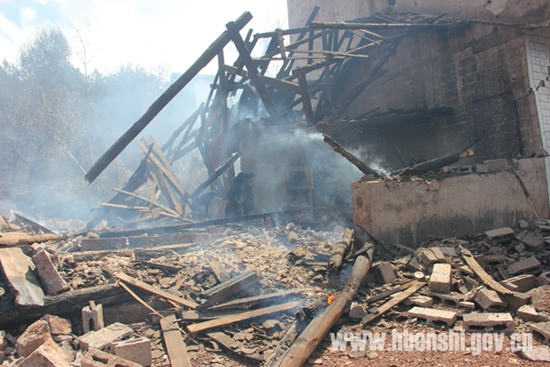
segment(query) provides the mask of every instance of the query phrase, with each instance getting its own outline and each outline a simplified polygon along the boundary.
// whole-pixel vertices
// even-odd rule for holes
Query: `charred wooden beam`
[[[328,307],[312,320],[292,345],[276,362],[275,366],[293,367],[291,366],[300,367],[305,363],[311,354],[317,347],[331,328],[343,314],[346,307],[351,301],[360,287],[371,267],[374,250],[374,245],[367,244],[369,250],[366,255],[357,257],[348,281],[343,289],[338,296]]]
[[[220,176],[232,166],[241,155],[239,152],[231,157],[224,165],[214,172],[214,174],[210,177],[195,190],[191,195],[191,199],[195,199],[209,186]]]
[[[44,242],[52,240],[57,240],[61,238],[60,235],[54,233],[42,234],[37,234],[35,235],[22,232],[6,232],[0,234],[0,246],[17,246],[37,242]]]
[[[131,299],[131,296],[125,292],[122,288],[116,285],[109,284],[107,285],[97,286],[64,292],[58,295],[44,297],[44,305],[40,306],[24,307],[17,307],[12,303],[1,303],[0,306],[0,327],[6,325],[33,321],[47,314],[57,315],[68,314],[75,312],[80,312],[82,308],[88,305],[91,300],[104,305],[104,306],[122,303]]]
[[[170,314],[159,320],[169,360],[171,366],[184,367],[191,367],[192,365],[189,356],[187,352],[186,345],[183,339],[183,336],[178,326],[175,314]]]
[[[279,113],[264,83],[260,78],[256,67],[250,55],[250,52],[244,42],[239,32],[238,26],[233,22],[229,22],[226,26],[230,36],[238,51],[241,59],[248,71],[248,74],[252,83],[256,88],[259,95],[268,113],[273,121],[277,122],[280,117]]]
[[[264,76],[259,76],[259,78],[263,80],[265,84],[275,87],[283,88],[290,91],[295,93],[299,93],[299,85],[295,83],[282,79],[273,78]],[[226,71],[230,73],[235,74],[248,79],[249,78],[247,70],[240,70],[236,67],[227,65],[223,65],[221,68]]]
[[[86,180],[90,183],[94,181],[101,173],[124,149],[152,120],[210,61],[228,44],[231,39],[230,32],[225,31],[217,38],[186,72],[163,93],[147,110],[144,115],[109,148],[90,169],[85,176]],[[253,17],[249,12],[244,12],[236,21],[232,23],[235,31],[242,29]]]
[[[370,28],[425,28],[448,27],[464,27],[466,24],[456,23],[389,23],[387,22],[383,23],[355,23],[339,21],[340,22],[314,22],[310,24],[310,28],[323,29],[354,29],[367,30]],[[378,37],[382,36],[376,34]]]
[[[359,170],[365,174],[372,174],[378,178],[384,177],[379,173],[371,168],[363,162],[348,151],[341,145],[328,135],[323,134],[324,140],[327,143],[338,153],[342,155],[345,158],[351,163],[355,165]]]
[[[331,257],[329,258],[328,265],[329,270],[335,270],[339,269],[342,265],[343,260],[346,252],[350,246],[352,241],[353,235],[353,229],[346,229],[343,234],[341,240],[337,242],[333,248]]]
[[[258,282],[260,279],[256,272],[251,271],[221,283],[207,290],[201,294],[201,297],[206,298],[205,302],[198,306],[203,309],[213,305],[238,293]]]

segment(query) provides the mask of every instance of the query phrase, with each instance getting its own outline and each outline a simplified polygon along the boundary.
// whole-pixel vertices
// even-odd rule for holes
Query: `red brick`
[[[33,256],[33,260],[36,265],[38,274],[42,284],[45,288],[48,294],[56,294],[60,292],[68,290],[69,288],[67,284],[58,272],[55,266],[52,262],[49,254],[44,250],[38,252]]]
[[[16,349],[19,356],[26,357],[28,356],[44,343],[48,341],[53,341],[50,332],[48,322],[44,320],[39,320],[29,326],[25,331],[17,340],[16,345]]]
[[[34,351],[17,366],[19,367],[70,367],[70,361],[61,349],[53,340],[49,340],[43,344]]]
[[[141,337],[112,343],[111,348],[111,353],[116,355],[127,360],[137,363],[143,366],[150,366],[152,362],[151,341],[145,337]]]

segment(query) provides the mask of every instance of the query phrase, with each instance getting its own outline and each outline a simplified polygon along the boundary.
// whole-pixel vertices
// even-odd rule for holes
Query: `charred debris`
[[[97,210],[84,231],[60,235],[16,212],[1,221],[0,246],[0,360],[3,366],[159,366],[226,365],[300,366],[330,348],[329,331],[360,332],[373,328],[419,327],[426,325],[442,330],[533,332],[537,346],[550,340],[549,261],[550,222],[541,218],[531,224],[521,220],[516,228],[501,228],[459,239],[451,238],[425,242],[419,249],[381,242],[367,232],[368,241],[359,240],[352,229],[347,208],[325,198],[332,187],[316,184],[324,172],[340,173],[330,160],[313,162],[309,158],[329,147],[330,157],[341,155],[364,175],[385,180],[400,180],[438,170],[473,154],[476,142],[455,153],[395,170],[373,168],[323,130],[327,126],[351,129],[355,120],[344,117],[344,109],[379,76],[396,46],[410,34],[431,27],[466,27],[467,23],[446,21],[443,17],[389,18],[383,15],[352,22],[315,23],[316,8],[305,27],[253,35],[250,30],[243,40],[240,33],[252,16],[247,12],[235,20],[205,52],[90,169],[85,178],[91,183],[203,67],[216,58],[219,68],[205,102],[161,145],[151,138],[138,142],[143,159],[126,184]],[[368,57],[371,49],[382,50],[371,71],[352,91],[343,88],[358,62]],[[239,54],[234,64],[226,64],[224,50],[231,42]],[[201,158],[201,168],[187,164],[193,154]],[[253,56],[261,43],[267,44],[262,56]],[[340,358],[358,358],[341,349]],[[525,358],[534,359],[530,351],[520,351]],[[365,352],[359,358],[378,358]],[[421,114],[453,113],[439,110]]]

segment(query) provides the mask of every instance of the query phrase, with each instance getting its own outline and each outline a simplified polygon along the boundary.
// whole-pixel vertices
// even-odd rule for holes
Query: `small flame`
[[[327,302],[329,306],[338,296],[338,294],[333,294],[335,295],[331,295],[327,296]]]

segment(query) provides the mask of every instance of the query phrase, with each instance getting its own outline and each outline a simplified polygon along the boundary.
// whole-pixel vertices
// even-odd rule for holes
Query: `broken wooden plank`
[[[283,297],[287,297],[298,294],[303,292],[305,290],[299,289],[292,289],[289,290],[271,293],[249,297],[234,300],[220,304],[215,305],[207,309],[210,310],[218,310],[230,308],[245,307],[251,307],[261,303]]]
[[[338,270],[341,266],[346,252],[350,246],[353,236],[353,229],[346,229],[343,234],[341,240],[336,243],[333,247],[331,256],[328,262],[328,268],[331,270]]]
[[[298,367],[303,365],[321,342],[330,329],[339,319],[347,306],[356,294],[371,267],[374,250],[374,245],[368,244],[369,250],[366,256],[362,256],[357,257],[348,280],[344,288],[333,302],[312,320],[288,350],[276,361],[275,366],[287,367],[292,366]]]
[[[252,271],[241,274],[241,275],[221,283],[203,292],[200,296],[206,298],[206,301],[199,306],[199,307],[203,309],[213,305],[236,294],[237,294],[246,288],[258,282],[260,279],[256,272]]]
[[[467,249],[461,246],[460,248],[463,259],[476,275],[480,278],[483,283],[497,292],[506,295],[513,295],[514,292],[505,287],[492,278],[481,266],[475,259],[471,252]]]
[[[299,92],[302,97],[302,103],[306,119],[311,125],[315,120],[312,106],[310,93],[309,90],[306,75],[302,72],[297,71],[297,75],[299,84]]]
[[[193,64],[187,71],[183,74],[150,106],[142,117],[131,126],[94,164],[85,176],[85,179],[90,183],[94,181],[98,176],[124,149],[152,120],[202,69],[228,44],[231,39],[230,34],[232,32],[224,31]],[[253,18],[249,12],[245,12],[235,21],[233,26],[236,32],[241,29]]]
[[[282,79],[278,79],[259,75],[258,77],[262,79],[266,85],[276,87],[283,88],[294,93],[299,93],[299,85],[295,83]],[[249,78],[247,70],[239,70],[235,66],[223,65],[222,69],[230,73],[235,74],[248,79]]]
[[[214,172],[214,174],[210,177],[195,190],[191,195],[191,199],[194,199],[200,195],[202,191],[212,184],[215,180],[232,166],[241,155],[241,153],[237,151],[224,165]]]
[[[177,325],[175,314],[170,314],[159,320],[167,353],[172,367],[192,367],[191,362],[187,352],[186,345],[183,339],[183,337]]]
[[[21,248],[0,248],[0,263],[4,275],[7,281],[16,293],[15,303],[20,306],[40,306],[44,305],[44,293],[37,280],[33,271],[35,266],[30,257],[24,254]]]
[[[163,298],[192,309],[196,309],[198,306],[194,301],[188,300],[182,298],[162,290],[143,282],[133,278],[123,273],[117,273],[113,276],[124,282],[133,286],[137,287]]]
[[[364,327],[369,323],[376,319],[411,296],[413,294],[423,287],[427,283],[423,282],[415,282],[405,290],[395,296],[389,301],[380,306],[375,314],[365,316],[362,320],[361,323]]]
[[[394,294],[395,293],[402,291],[408,288],[414,283],[417,281],[411,281],[406,283],[389,290],[380,293],[374,296],[367,298],[364,302],[368,304],[371,303],[384,299]]]
[[[299,307],[302,303],[302,301],[293,301],[282,304],[271,306],[254,310],[242,312],[239,314],[232,316],[223,317],[199,323],[188,325],[187,330],[192,334],[218,327],[225,326],[259,317],[289,310]]]
[[[206,257],[206,261],[212,270],[215,276],[220,283],[224,282],[230,279],[231,277],[229,273],[216,259],[211,257]]]
[[[19,225],[23,227],[29,227],[34,233],[39,234],[54,234],[54,232],[49,229],[30,219],[12,210],[9,212],[15,216],[15,220],[11,223]]]
[[[44,242],[52,240],[56,240],[60,239],[60,235],[54,233],[42,234],[31,234],[23,232],[5,232],[0,234],[0,246],[17,246],[37,242]]]

